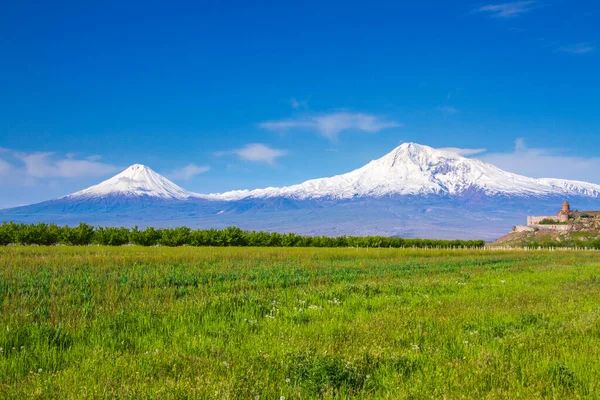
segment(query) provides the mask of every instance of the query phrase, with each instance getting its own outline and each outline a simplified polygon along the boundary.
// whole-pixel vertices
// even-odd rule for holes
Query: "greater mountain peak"
[[[235,225],[248,229],[260,229],[311,234],[360,235],[371,234],[457,238],[476,237],[495,238],[524,219],[531,210],[543,214],[555,210],[566,197],[576,206],[597,209],[600,202],[600,185],[556,179],[535,179],[507,172],[481,160],[463,157],[454,149],[437,149],[415,143],[404,143],[383,156],[353,171],[331,177],[310,180],[293,186],[229,192],[220,194],[200,195],[186,191],[146,166],[134,164],[117,175],[97,185],[64,198],[29,206],[0,211],[0,218],[18,221],[49,222],[74,224],[82,222],[105,225],[171,226],[175,224],[208,227]],[[161,200],[154,203],[145,199]]]
[[[218,199],[235,200],[248,197],[258,198],[265,197],[285,197],[299,199],[401,196],[408,195],[414,196],[447,195],[456,196],[478,192],[487,195],[521,196],[578,195],[593,197],[600,197],[600,185],[586,184],[572,181],[541,179],[535,179],[504,171],[483,161],[464,157],[450,150],[438,149],[410,142],[402,144],[384,156],[348,173],[327,178],[309,180],[301,184],[279,188],[270,188],[247,191],[235,191],[213,196]]]
[[[379,159],[372,161],[375,163],[382,165],[386,165],[391,168],[392,168],[399,164],[413,164],[419,166],[424,166],[436,164],[450,160],[466,160],[465,158],[453,152],[441,149],[436,149],[428,146],[422,145],[416,143],[408,142],[397,147],[389,153]]]
[[[409,141],[400,145],[387,154],[351,172],[326,178],[308,180],[300,184],[284,187],[233,191],[219,194],[203,195],[188,192],[143,164],[134,164],[119,174],[97,185],[71,195],[66,198],[93,198],[109,196],[141,197],[145,196],[164,199],[185,200],[193,198],[228,201],[233,201],[248,198],[285,198],[301,200],[322,198],[343,199],[358,197],[421,196],[439,195],[460,196],[478,193],[488,196],[515,196],[520,197],[571,196],[600,197],[600,185],[556,179],[535,179],[504,171],[483,161],[464,157],[451,150],[434,148]]]
[[[139,164],[134,164],[115,176],[99,184],[68,196],[68,198],[83,198],[113,196],[138,197],[142,197],[146,196],[155,198],[184,200],[195,196],[195,194],[187,191],[172,182],[145,165]]]

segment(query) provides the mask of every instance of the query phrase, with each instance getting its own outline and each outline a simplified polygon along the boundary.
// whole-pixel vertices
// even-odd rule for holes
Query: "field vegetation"
[[[566,225],[570,223],[571,222],[565,221],[558,221],[553,219],[547,218],[545,218],[538,223],[541,225]]]
[[[228,399],[389,398],[598,398],[600,391],[600,253],[590,252],[382,249],[130,247],[9,246],[0,248],[0,399],[44,398],[73,399],[92,398],[208,398]]]
[[[109,246],[120,246],[130,244],[142,246],[221,246],[288,247],[385,247],[400,248],[404,247],[427,248],[439,247],[448,248],[464,247],[471,248],[485,246],[484,240],[455,240],[409,239],[380,236],[341,236],[337,237],[317,236],[303,236],[292,233],[264,232],[260,231],[245,231],[236,227],[230,227],[223,229],[192,230],[186,227],[156,229],[151,226],[141,230],[136,227],[130,229],[123,227],[95,227],[82,223],[75,227],[41,223],[37,224],[5,223],[0,226],[0,245],[16,244],[27,245],[84,245],[95,244]]]

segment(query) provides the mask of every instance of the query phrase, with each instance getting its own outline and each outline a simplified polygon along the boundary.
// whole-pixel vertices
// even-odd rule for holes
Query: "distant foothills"
[[[218,194],[198,194],[185,190],[146,166],[135,164],[119,174],[97,185],[67,196],[37,204],[0,211],[0,220],[24,223],[49,223],[76,226],[81,222],[102,227],[167,227],[186,226],[204,229],[223,229],[229,226],[237,226],[241,229],[315,236],[349,236],[426,237],[436,239],[474,239],[495,240],[530,215],[550,214],[566,199],[584,209],[600,209],[600,185],[559,179],[535,179],[507,172],[480,160],[462,157],[449,151],[406,142],[386,155],[346,174],[312,180],[288,187],[235,191]]]

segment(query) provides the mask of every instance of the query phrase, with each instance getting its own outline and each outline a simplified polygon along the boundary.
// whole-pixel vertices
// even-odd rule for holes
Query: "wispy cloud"
[[[272,121],[267,121],[260,124],[260,127],[273,131],[280,132],[302,129],[314,131],[331,140],[335,140],[341,132],[353,130],[375,133],[384,129],[403,126],[400,123],[387,120],[380,116],[371,114],[346,112],[333,112],[335,113],[313,115],[292,119]]]
[[[172,179],[185,180],[189,180],[198,175],[208,172],[211,168],[208,166],[199,166],[192,164],[190,164],[185,167],[174,170],[169,175]]]
[[[288,99],[291,106],[294,110],[305,109],[309,108],[308,107],[308,101],[306,100],[299,100],[295,98]]]
[[[14,157],[22,162],[23,167],[18,169],[28,177],[37,178],[68,178],[97,177],[104,176],[111,173],[116,173],[122,169],[118,166],[85,159],[76,159],[72,154],[63,156],[50,152],[45,152],[27,153],[15,152]]]
[[[7,162],[1,159],[0,160],[0,176],[9,172],[11,168],[11,165]]]
[[[458,113],[459,111],[458,109],[452,106],[438,106],[440,107],[436,107],[436,110],[446,114],[450,114],[452,115]]]
[[[534,9],[539,5],[537,1],[531,0],[526,1],[520,1],[497,4],[489,4],[481,7],[476,10],[483,13],[487,13],[494,17],[503,18],[508,18],[515,17],[528,12]]]
[[[595,49],[595,47],[587,43],[576,43],[576,44],[560,46],[557,50],[557,51],[566,53],[575,54],[585,54],[593,52]]]
[[[469,148],[457,148],[451,147],[449,148],[443,148],[439,149],[439,150],[453,154],[459,155],[465,157],[472,156],[474,155],[483,153],[487,151],[487,149],[483,148],[475,148],[477,149]]]
[[[586,181],[600,183],[600,178],[597,171],[600,171],[600,157],[587,157],[568,155],[563,151],[555,149],[537,148],[529,148],[525,140],[521,138],[516,140],[513,151],[504,153],[489,153],[479,158],[492,164],[502,169],[527,176],[539,178],[559,178]]]
[[[277,159],[288,154],[287,150],[275,149],[263,144],[257,143],[245,145],[243,148],[235,149],[228,151],[223,151],[215,153],[216,156],[235,155],[240,159],[255,162],[264,162],[270,164],[274,164]]]
[[[0,183],[6,183],[28,185],[33,184],[41,179],[66,179],[77,178],[102,177],[112,173],[119,172],[122,168],[118,166],[97,161],[100,159],[79,158],[73,153],[62,154],[51,152],[21,152],[8,149],[1,149],[0,152],[3,156],[0,160],[0,176],[4,177]]]

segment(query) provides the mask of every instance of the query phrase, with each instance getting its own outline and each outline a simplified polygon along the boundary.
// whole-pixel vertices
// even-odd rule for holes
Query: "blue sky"
[[[358,2],[346,1],[260,2],[77,2],[33,2],[22,0],[0,4],[0,207],[41,201],[88,187],[134,163],[144,163],[189,190],[202,193],[298,183],[304,180],[346,172],[388,152],[405,140],[440,147],[481,150],[468,153],[511,171],[538,177],[558,177],[600,182],[600,4],[593,1],[484,1]]]

